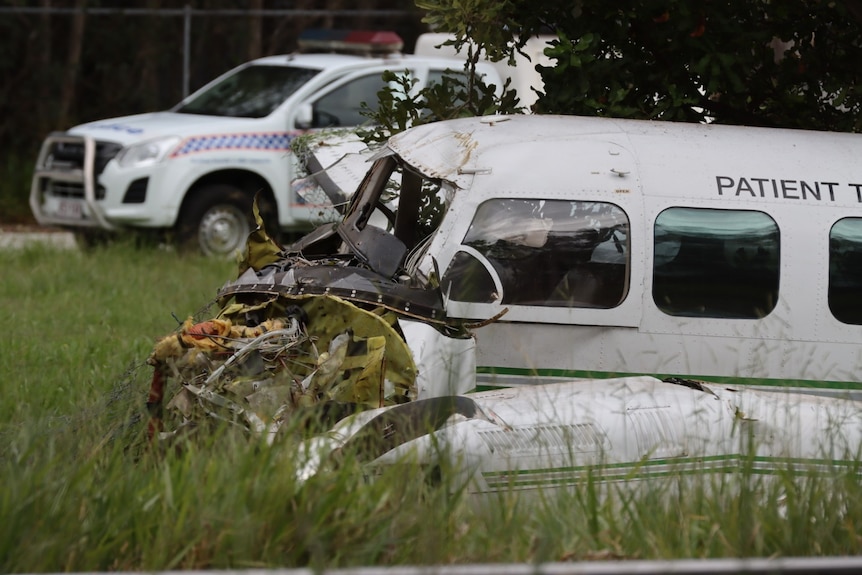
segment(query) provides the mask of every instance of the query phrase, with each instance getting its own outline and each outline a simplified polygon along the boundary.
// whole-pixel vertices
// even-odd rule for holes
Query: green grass
[[[147,367],[126,374],[130,365],[144,361],[155,339],[175,329],[172,313],[181,319],[199,310],[234,273],[234,264],[119,244],[85,253],[42,249],[0,252],[0,306],[5,328],[0,347],[0,485],[0,569],[4,572],[119,570],[378,565],[483,562],[536,562],[605,558],[664,558],[857,554],[862,550],[862,491],[856,474],[797,478],[789,472],[770,479],[743,472],[697,480],[668,478],[647,487],[587,484],[564,494],[538,494],[523,499],[508,493],[478,501],[450,483],[436,486],[423,480],[422,471],[409,465],[384,471],[374,480],[350,461],[301,485],[294,479],[293,438],[289,436],[271,448],[226,429],[183,445],[183,450],[125,449],[143,436],[143,424],[122,428],[141,408],[147,391]]]

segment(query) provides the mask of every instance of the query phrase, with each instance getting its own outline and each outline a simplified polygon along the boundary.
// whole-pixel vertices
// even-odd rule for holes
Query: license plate
[[[69,199],[59,199],[55,198],[47,201],[44,207],[46,214],[56,217],[67,219],[76,219],[80,220],[85,218],[85,209],[83,200]]]

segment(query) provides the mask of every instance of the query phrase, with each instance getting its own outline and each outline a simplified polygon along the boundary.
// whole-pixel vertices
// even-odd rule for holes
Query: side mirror
[[[311,129],[313,122],[313,108],[311,103],[303,103],[298,106],[295,122],[295,127],[299,129]]]

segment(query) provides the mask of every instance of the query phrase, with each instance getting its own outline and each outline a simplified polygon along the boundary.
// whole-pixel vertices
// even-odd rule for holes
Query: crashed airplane
[[[297,411],[316,406],[330,432],[313,438],[301,475],[314,474],[332,453],[356,448],[368,462],[386,463],[408,451],[429,464],[443,456],[462,463],[477,492],[571,484],[589,469],[612,481],[617,475],[666,473],[675,465],[727,472],[748,456],[769,471],[782,464],[851,467],[859,454],[862,424],[857,402],[845,398],[860,388],[856,373],[862,340],[862,309],[854,296],[862,287],[862,243],[861,174],[853,174],[862,139],[851,135],[567,117],[497,116],[448,121],[414,128],[392,138],[375,156],[339,222],[325,225],[283,249],[260,228],[252,234],[238,277],[219,290],[217,315],[208,320],[189,322],[157,343],[149,360],[154,369],[150,398],[152,435],[169,436],[203,418],[222,418],[272,440]],[[163,406],[183,423],[166,430],[160,411]],[[821,396],[793,392],[800,386]]]

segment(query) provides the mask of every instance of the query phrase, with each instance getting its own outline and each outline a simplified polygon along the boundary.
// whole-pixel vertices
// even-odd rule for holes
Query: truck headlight
[[[178,136],[167,136],[150,140],[124,148],[117,156],[117,163],[123,168],[144,166],[156,163],[160,161],[179,143],[180,139]]]

